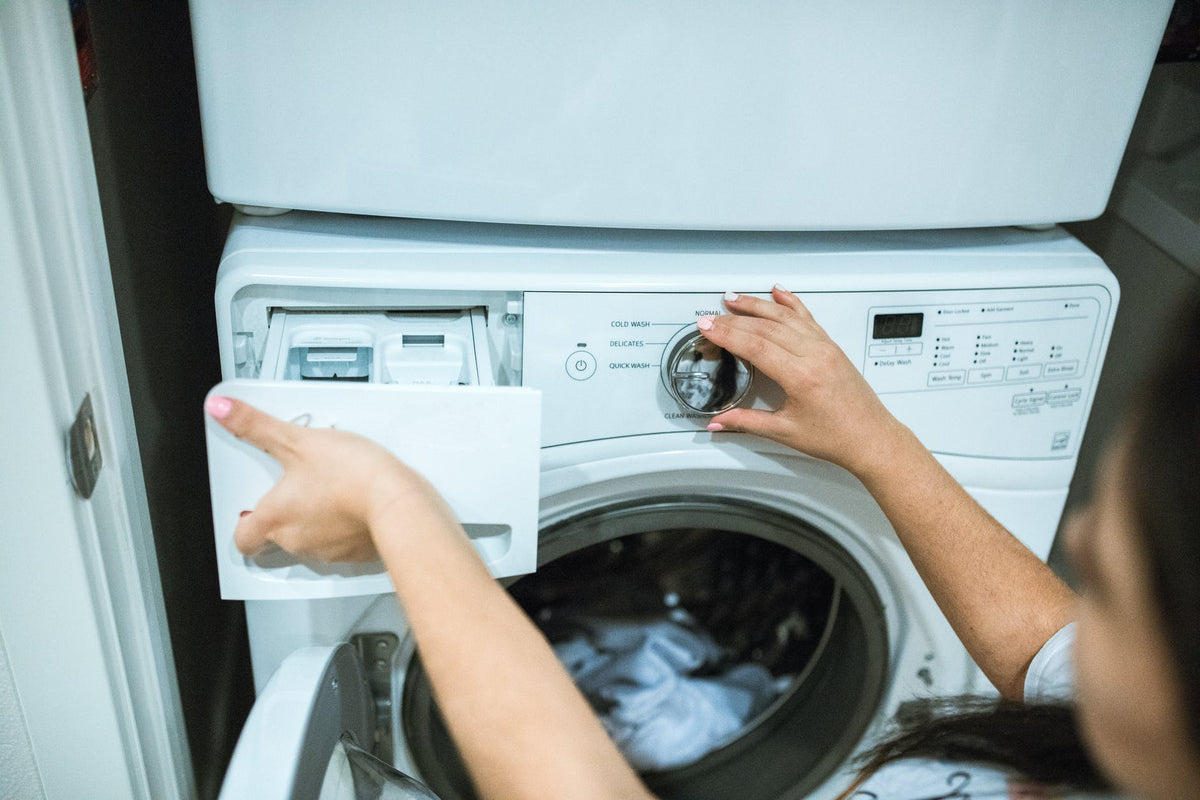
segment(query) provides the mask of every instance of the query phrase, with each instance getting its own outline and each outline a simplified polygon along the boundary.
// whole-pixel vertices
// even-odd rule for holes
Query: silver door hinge
[[[391,633],[365,633],[351,637],[351,643],[356,649],[362,662],[375,707],[375,738],[372,749],[374,755],[389,765],[393,765],[392,708],[392,680],[394,660],[399,644],[398,636]]]

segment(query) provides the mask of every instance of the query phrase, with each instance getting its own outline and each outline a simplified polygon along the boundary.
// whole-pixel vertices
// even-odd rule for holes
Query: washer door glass
[[[344,735],[337,744],[330,757],[316,800],[440,800],[430,790],[418,781],[396,770],[375,756],[355,744],[351,737]]]
[[[556,524],[541,533],[539,571],[509,584],[511,594],[543,631],[623,753],[655,793],[664,798],[704,797],[749,800],[801,795],[815,789],[844,764],[875,717],[888,672],[888,643],[882,605],[864,570],[833,538],[804,522],[766,507],[739,501],[694,497],[673,497],[606,507]],[[404,690],[404,734],[423,778],[445,800],[476,797],[434,703],[418,657],[414,656]]]

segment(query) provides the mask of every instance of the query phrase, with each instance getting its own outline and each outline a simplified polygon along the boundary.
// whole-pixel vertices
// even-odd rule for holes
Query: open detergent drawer
[[[433,312],[274,312],[257,380],[237,379],[219,383],[210,393],[241,399],[277,417],[313,427],[332,427],[360,434],[385,447],[422,474],[437,488],[461,521],[486,564],[496,578],[532,572],[536,566],[541,393],[526,388],[495,385],[481,311],[469,310]],[[252,509],[283,473],[278,463],[246,442],[236,439],[212,419],[205,419],[217,561],[222,596],[227,599],[309,599],[391,592],[392,586],[382,563],[336,564],[302,561],[274,547],[252,558],[241,555],[233,542],[240,511]]]

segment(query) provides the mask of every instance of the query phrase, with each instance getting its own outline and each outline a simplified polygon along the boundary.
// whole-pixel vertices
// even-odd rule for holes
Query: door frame
[[[12,730],[18,756],[4,766],[16,792],[49,798],[95,796],[148,798],[195,796],[130,400],[68,5],[44,0],[0,1],[0,339],[7,351],[0,414],[0,695],[24,722]],[[65,439],[86,397],[90,400],[101,465],[89,498],[72,489]]]

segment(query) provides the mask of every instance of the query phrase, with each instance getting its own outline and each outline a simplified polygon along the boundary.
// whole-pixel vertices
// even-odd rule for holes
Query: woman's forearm
[[[607,800],[650,797],[633,771],[629,768],[543,637],[488,572],[449,507],[428,482],[375,443],[345,431],[302,427],[275,418],[233,398],[213,396],[206,400],[206,410],[237,438],[244,439],[278,460],[284,471],[276,486],[240,517],[234,533],[239,551],[251,556],[272,543],[315,560],[336,561],[383,557],[405,611],[444,716],[482,797],[510,800],[560,798]]]
[[[884,511],[928,589],[977,664],[1004,696],[1021,700],[1027,666],[1046,640],[1071,619],[1074,596],[1067,586],[1039,558],[994,519],[959,485],[910,431],[897,423],[895,431],[853,470]]]
[[[1072,595],[1065,585],[1033,554],[986,513],[940,465],[912,433],[888,411],[863,376],[815,320],[797,296],[776,286],[771,301],[730,293],[724,299],[731,314],[702,318],[697,323],[708,339],[755,364],[785,390],[784,404],[774,412],[737,408],[715,416],[708,429],[753,432],[848,469],[862,481],[886,514],[926,585],[977,663],[1006,697],[1021,698],[1027,665],[1046,640],[1071,617]]]
[[[374,540],[388,568],[410,624],[440,708],[478,790],[484,798],[648,798],[647,791],[623,759],[539,631],[488,572],[459,526],[450,524],[442,514],[411,515],[375,523]]]

